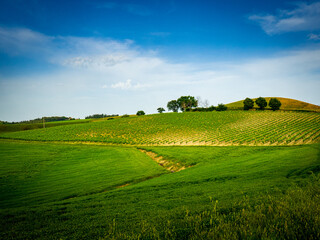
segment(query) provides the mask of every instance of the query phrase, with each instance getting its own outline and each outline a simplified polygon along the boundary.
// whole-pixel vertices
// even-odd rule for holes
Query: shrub
[[[227,110],[227,106],[225,106],[225,105],[221,103],[220,105],[219,103],[216,109],[216,111],[226,111]]]
[[[145,115],[145,112],[141,110],[137,112],[136,115],[139,116]]]

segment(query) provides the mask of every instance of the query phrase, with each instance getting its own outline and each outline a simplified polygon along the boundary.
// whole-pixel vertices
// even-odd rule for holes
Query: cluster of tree
[[[102,118],[111,117],[120,116],[117,114],[110,115],[104,114],[95,114],[87,116],[86,115],[85,119],[93,119]]]
[[[18,122],[10,122],[2,121],[3,124],[27,124],[42,123],[44,119],[45,122],[48,122],[62,121],[69,120],[75,120],[75,118],[62,116],[51,116],[53,117],[48,117],[38,118],[31,120],[22,121]]]
[[[253,108],[255,103],[257,104],[260,110],[264,110],[267,106],[268,104],[265,98],[261,97],[260,97],[256,99],[255,102],[251,99],[250,98],[246,98],[243,103],[244,105],[244,110],[254,109]],[[269,106],[273,111],[278,110],[279,110],[281,106],[281,102],[276,98],[271,98],[269,102]]]
[[[198,106],[198,101],[194,98],[196,97],[190,96],[182,96],[176,100],[172,100],[168,102],[167,107],[169,111],[178,112],[179,109],[184,112],[187,111],[192,111],[190,110]]]
[[[217,107],[213,106],[208,107],[208,102],[206,99],[202,105],[207,106],[205,107],[198,107],[198,105],[201,100],[200,98],[196,99],[195,97],[191,96],[182,96],[176,100],[172,100],[168,102],[167,107],[169,111],[178,112],[180,108],[181,112],[191,112],[189,111],[196,112],[207,112],[216,110],[217,111],[223,111],[227,110],[227,107],[223,104],[219,104]],[[161,110],[165,110],[162,108],[158,108],[159,113],[160,111]]]

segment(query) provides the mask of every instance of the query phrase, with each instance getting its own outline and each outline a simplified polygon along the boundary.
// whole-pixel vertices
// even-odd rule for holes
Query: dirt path
[[[149,157],[155,161],[162,167],[171,172],[178,172],[187,168],[189,167],[183,165],[180,163],[176,163],[170,160],[166,159],[165,159],[161,156],[157,156],[159,155],[151,151],[149,151],[142,149],[138,148],[139,151],[144,153],[149,156]]]

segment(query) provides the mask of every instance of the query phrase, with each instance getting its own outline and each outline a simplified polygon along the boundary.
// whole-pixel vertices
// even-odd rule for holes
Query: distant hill
[[[280,97],[276,97],[282,104],[280,110],[294,110],[311,111],[315,111],[320,112],[320,106],[312,104],[298,100],[287,98]],[[230,109],[236,109],[243,108],[243,101],[245,100],[241,100],[239,101],[238,101],[227,104],[225,105]],[[272,97],[265,97],[268,103]],[[255,104],[254,107],[257,108],[259,107]],[[257,98],[253,98],[254,102],[256,99]]]

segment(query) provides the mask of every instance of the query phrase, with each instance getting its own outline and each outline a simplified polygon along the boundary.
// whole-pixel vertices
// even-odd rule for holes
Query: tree
[[[141,110],[137,112],[136,115],[138,116],[145,115],[145,112]]]
[[[227,106],[225,106],[225,105],[221,103],[222,104],[218,104],[218,108],[217,106],[216,111],[226,111],[227,110]]]
[[[261,97],[257,98],[255,102],[259,107],[260,110],[264,110],[267,105],[267,102],[265,98]]]
[[[170,111],[170,110],[174,112],[178,112],[179,106],[178,102],[176,100],[172,100],[168,102],[167,107],[169,111]]]
[[[190,110],[193,107],[197,107],[198,105],[198,103],[196,99],[192,96],[181,96],[177,101],[179,105],[179,107],[181,110],[182,111]]]
[[[243,103],[244,105],[244,110],[248,110],[253,108],[254,106],[254,101],[251,99],[250,98],[246,98]]]
[[[161,107],[160,107],[156,110],[160,113],[161,113],[165,111],[165,109]]]
[[[279,110],[282,104],[281,103],[277,98],[271,98],[269,102],[269,105],[273,111],[278,110]]]

